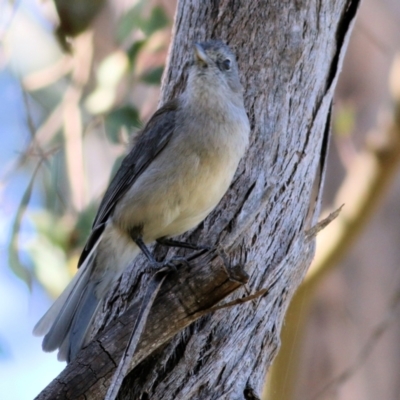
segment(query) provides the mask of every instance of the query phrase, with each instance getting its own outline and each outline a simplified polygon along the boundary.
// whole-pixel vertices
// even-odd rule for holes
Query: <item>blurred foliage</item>
[[[15,274],[30,286],[34,278],[53,296],[58,296],[76,269],[76,262],[88,236],[100,199],[110,179],[123,159],[129,136],[137,131],[157,105],[158,93],[155,89],[160,83],[170,38],[171,20],[160,3],[132,0],[129,8],[123,10],[122,2],[111,2],[105,7],[102,1],[54,1],[59,15],[59,26],[54,25],[54,34],[48,31],[35,19],[17,10],[4,39],[8,51],[6,66],[20,79],[24,91],[28,94],[30,107],[25,103],[30,140],[15,159],[14,169],[5,181],[22,171],[29,176],[28,183],[16,212],[8,248],[9,264]],[[106,13],[104,32],[114,32],[114,37],[104,37],[103,27],[91,28],[91,23],[99,13]],[[29,240],[21,240],[20,235],[24,220],[34,227]],[[41,192],[41,205],[31,210],[30,203],[33,190]],[[25,50],[34,48],[37,56],[32,64]],[[58,44],[61,36],[68,46]],[[107,41],[107,52],[102,45]],[[38,32],[30,36],[28,32]]]
[[[142,31],[147,38],[155,32],[168,26],[169,21],[163,9],[159,5],[152,8],[149,18],[143,18],[143,12],[146,5],[146,0],[141,0],[122,17],[117,28],[117,37],[120,42],[125,41],[131,34],[133,30],[138,29]]]
[[[8,251],[9,255],[9,264],[12,270],[16,275],[27,283],[29,287],[31,287],[32,279],[30,271],[21,261],[20,257],[19,246],[19,239],[21,228],[22,219],[27,209],[32,194],[32,190],[37,170],[36,169],[23,195],[15,216],[12,228],[10,242]]]
[[[152,85],[159,85],[160,83],[163,72],[163,67],[157,67],[150,70],[142,75],[141,80],[146,83]]]
[[[110,141],[116,143],[120,142],[121,138],[121,128],[123,127],[127,129],[127,131],[132,132],[135,128],[139,128],[141,124],[138,111],[136,108],[126,105],[111,111],[105,118],[105,129]]]
[[[69,40],[68,37],[74,37],[86,30],[96,16],[101,10],[105,3],[105,0],[54,0],[55,5],[60,21],[60,23],[56,31],[56,35],[65,51],[71,51]]]
[[[355,106],[349,103],[344,104],[340,103],[335,107],[335,117],[333,121],[335,134],[341,137],[346,137],[350,136],[354,134],[356,122],[355,120],[356,114]]]

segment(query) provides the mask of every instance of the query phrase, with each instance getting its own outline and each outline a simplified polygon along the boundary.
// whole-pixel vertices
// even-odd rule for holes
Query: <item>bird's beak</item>
[[[196,63],[197,64],[201,66],[207,66],[209,61],[207,56],[203,48],[200,43],[195,43],[194,46],[194,59]]]

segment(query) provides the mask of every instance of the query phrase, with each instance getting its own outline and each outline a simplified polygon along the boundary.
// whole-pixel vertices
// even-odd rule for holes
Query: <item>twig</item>
[[[71,72],[72,66],[72,61],[70,57],[64,55],[52,64],[38,71],[33,72],[23,78],[23,85],[27,91],[33,91],[38,90],[51,85],[65,76]]]
[[[248,276],[243,273],[242,281],[239,280],[240,270],[234,267],[228,270],[222,266],[215,251],[208,251],[202,250],[187,257],[190,262],[190,267],[185,266],[179,267],[179,274],[170,275],[170,279],[165,280],[150,310],[146,323],[133,357],[132,362],[128,363],[130,370],[183,329],[199,318],[198,313],[210,309],[247,282]],[[121,315],[96,336],[95,340],[91,341],[63,371],[52,383],[37,396],[37,400],[41,400],[67,397],[74,398],[98,398],[100,392],[103,399],[116,370],[118,361],[110,362],[110,357],[114,360],[120,360],[135,324],[142,304],[141,300],[134,303]],[[88,364],[92,365],[89,370],[83,366]]]
[[[68,178],[71,195],[71,204],[74,211],[82,211],[87,204],[87,200],[85,197],[85,181],[83,157],[82,128],[82,124],[81,111],[79,106],[81,99],[84,85],[88,82],[93,53],[92,38],[91,33],[85,33],[75,40],[76,49],[75,47],[76,54],[73,60],[73,65],[71,82],[65,93],[63,101],[63,116],[66,164],[66,170]]]
[[[338,217],[341,211],[344,206],[344,204],[343,204],[337,209],[331,213],[325,218],[309,229],[305,232],[306,240],[311,240],[315,238],[319,232],[323,230],[325,228],[334,220]]]
[[[40,169],[43,160],[40,160],[36,166],[32,175],[29,183],[23,195],[15,216],[12,228],[11,237],[8,248],[8,253],[9,263],[11,268],[15,274],[25,281],[31,290],[31,274],[28,269],[24,267],[20,260],[18,252],[19,252],[19,245],[20,229],[23,218],[31,198],[32,191],[33,187],[37,174]]]
[[[217,311],[226,308],[232,307],[236,305],[242,304],[263,296],[268,293],[269,289],[270,288],[263,288],[248,296],[236,299],[218,306],[215,306],[209,309],[204,311],[204,314]]]

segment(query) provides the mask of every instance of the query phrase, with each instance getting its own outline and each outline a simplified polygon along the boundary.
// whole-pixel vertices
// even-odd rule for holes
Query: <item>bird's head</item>
[[[239,72],[235,56],[229,47],[221,41],[217,40],[213,40],[200,43],[195,43],[193,49],[193,62],[189,74],[189,80],[198,87],[202,85],[210,85],[217,90],[230,90],[236,93],[243,90],[239,77]]]

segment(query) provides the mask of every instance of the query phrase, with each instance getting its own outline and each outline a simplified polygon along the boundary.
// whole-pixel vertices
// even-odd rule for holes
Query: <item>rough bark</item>
[[[239,168],[231,188],[218,207],[201,226],[189,235],[191,241],[224,247],[231,265],[243,265],[249,282],[239,268],[226,268],[214,250],[195,259],[190,269],[184,268],[168,277],[151,313],[131,371],[124,382],[119,399],[255,399],[260,396],[266,372],[279,347],[279,334],[286,309],[314,254],[314,243],[305,233],[318,219],[329,131],[332,97],[341,63],[358,5],[358,0],[316,1],[287,1],[188,0],[179,2],[175,22],[175,33],[163,86],[163,101],[182,90],[192,42],[212,38],[221,38],[233,47],[237,55],[245,91],[246,107],[252,124],[251,145]],[[39,395],[37,399],[103,399],[124,347],[138,304],[148,281],[143,258],[139,257],[132,268],[126,272],[97,320],[98,337]],[[234,291],[230,298],[238,298],[262,288],[269,288],[264,296],[250,302],[204,315],[204,311]],[[159,256],[166,254],[156,249]]]

